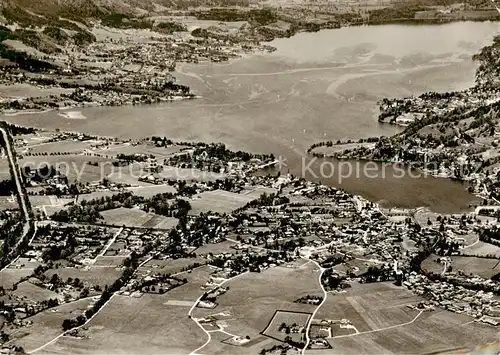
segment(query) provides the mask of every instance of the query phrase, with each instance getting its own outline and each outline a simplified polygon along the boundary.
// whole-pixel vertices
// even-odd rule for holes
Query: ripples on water
[[[399,128],[377,122],[377,100],[384,97],[405,96],[430,91],[460,90],[472,85],[476,66],[470,57],[490,41],[499,30],[498,23],[480,22],[464,22],[437,26],[398,26],[354,27],[299,34],[289,39],[278,39],[271,43],[279,49],[271,54],[248,57],[221,64],[180,65],[177,74],[179,81],[190,86],[202,99],[149,106],[139,106],[87,108],[81,111],[87,120],[68,120],[52,112],[36,115],[23,115],[8,117],[9,121],[38,127],[80,131],[95,134],[133,138],[160,135],[185,140],[222,141],[232,148],[260,152],[270,152],[287,157],[289,171],[300,175],[303,153],[311,143],[324,140],[353,139],[397,133]],[[465,209],[474,198],[458,183],[449,180],[430,178],[391,178],[390,174],[384,178],[370,179],[356,176],[343,180],[340,186],[353,193],[360,194],[374,201],[383,201],[386,205],[407,207],[428,206],[438,211],[456,211]],[[320,181],[339,186],[334,178]]]

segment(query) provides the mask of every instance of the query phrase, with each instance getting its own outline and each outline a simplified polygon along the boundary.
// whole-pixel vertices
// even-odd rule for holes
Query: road
[[[204,292],[193,304],[188,312],[188,316],[200,327],[207,336],[208,338],[205,343],[196,349],[191,352],[190,355],[200,354],[197,352],[201,350],[209,344],[211,340],[211,336],[210,331],[207,331],[199,321],[195,318],[192,315],[193,310],[194,310],[201,299],[205,294]],[[218,285],[216,286],[219,287],[237,278],[247,274],[250,273],[247,271],[242,273],[225,280]],[[219,331],[221,330],[216,330]]]
[[[119,294],[120,290],[113,293],[110,297],[92,316],[86,320],[84,324],[73,328],[71,330],[79,329],[85,326],[103,310],[112,300],[115,296]],[[35,349],[25,352],[28,354],[32,354],[37,352],[56,342],[59,339],[64,336],[67,332],[65,331],[53,338],[46,343],[42,345]],[[138,269],[153,259],[154,256],[150,256],[139,264],[137,268],[134,271],[132,275],[136,273]]]
[[[15,182],[18,198],[20,204],[20,208],[24,216],[25,226],[24,224],[22,235],[18,239],[16,243],[10,251],[5,257],[10,257],[14,253],[15,253],[21,244],[27,237],[31,230],[31,217],[28,200],[28,196],[23,192],[23,188],[22,181],[13,150],[11,143],[10,136],[6,129],[0,126],[1,133],[5,142],[5,146],[10,167],[12,178]],[[31,241],[33,239],[36,232],[36,225],[35,228]]]
[[[305,345],[301,351],[301,354],[304,355],[306,350],[308,347],[310,343],[310,336],[309,338],[310,329],[313,319],[314,321],[315,316],[318,311],[326,301],[328,294],[323,285],[321,279],[323,274],[326,269],[320,266],[319,263],[314,260],[310,259],[309,261],[313,262],[319,269],[319,273],[318,280],[323,293],[323,299],[313,312],[308,321],[305,333],[306,338],[306,342]]]
[[[14,179],[21,206],[19,207],[21,208],[25,218],[25,222],[30,220],[30,214],[26,202],[27,196],[23,193],[22,182],[20,175],[14,155],[10,142],[9,134],[4,128],[0,127],[1,132],[4,140],[8,158],[12,173],[12,178]]]

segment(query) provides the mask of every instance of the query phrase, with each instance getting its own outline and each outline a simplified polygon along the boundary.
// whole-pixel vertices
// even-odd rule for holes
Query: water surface
[[[377,123],[377,100],[384,97],[405,96],[431,91],[446,91],[463,89],[472,86],[477,65],[470,57],[490,42],[500,29],[497,23],[483,22],[461,22],[436,26],[409,26],[397,25],[354,27],[299,34],[289,39],[278,39],[270,43],[278,49],[270,54],[255,55],[220,64],[179,65],[177,75],[180,82],[191,86],[201,99],[146,106],[104,107],[82,109],[85,120],[68,120],[53,112],[41,114],[12,116],[6,119],[20,124],[128,138],[140,138],[153,135],[164,135],[174,139],[212,142],[222,141],[232,148],[260,152],[269,152],[286,157],[290,173],[300,174],[302,170],[302,159],[308,146],[316,141],[346,139],[395,134],[400,130],[395,126]],[[355,175],[342,181],[340,187],[386,205],[407,207],[428,206],[437,211],[462,211],[474,198],[458,183],[443,179],[406,177],[398,179],[387,176],[375,179]],[[325,183],[340,186],[337,178],[319,179]],[[322,165],[318,162],[312,167],[318,169]]]

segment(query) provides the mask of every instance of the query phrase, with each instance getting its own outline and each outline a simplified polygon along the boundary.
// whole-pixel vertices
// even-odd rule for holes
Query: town
[[[481,327],[483,336],[494,338],[497,331],[500,287],[496,283],[499,253],[497,216],[485,216],[482,207],[466,214],[442,216],[424,209],[410,210],[385,209],[360,197],[287,174],[258,174],[262,167],[280,163],[273,155],[229,151],[223,144],[175,142],[165,137],[152,137],[138,142],[63,132],[52,132],[7,125],[14,149],[25,192],[21,196],[9,179],[2,182],[3,229],[12,230],[22,228],[23,218],[19,213],[19,201],[26,199],[35,225],[21,244],[4,234],[3,252],[9,262],[2,267],[2,339],[4,352],[54,352],[62,343],[87,347],[108,334],[96,325],[112,309],[131,303],[146,302],[151,311],[164,304],[175,312],[183,328],[223,337],[208,345],[229,351],[263,353],[303,351],[309,349],[330,349],[338,345],[337,339],[389,327],[427,321],[423,314],[436,313],[436,317],[456,317],[467,333],[471,327]],[[390,297],[374,316],[365,315],[368,299],[353,300],[353,291],[376,295],[398,294],[396,300]],[[255,293],[245,303],[256,298],[267,313],[256,320],[247,313],[255,308],[248,304],[235,307],[239,292]],[[204,345],[194,338],[189,343],[176,345],[184,352],[203,352]],[[332,302],[350,304],[345,310],[323,306]],[[469,348],[481,339],[472,339],[460,345]],[[264,291],[268,283],[277,283],[276,288]]]

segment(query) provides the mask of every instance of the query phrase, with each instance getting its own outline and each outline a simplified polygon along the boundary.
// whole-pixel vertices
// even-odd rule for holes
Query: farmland
[[[101,289],[104,289],[106,285],[110,285],[117,279],[118,279],[122,272],[118,266],[101,266],[91,265],[93,266],[75,267],[61,267],[57,269],[53,269],[49,270],[45,273],[47,277],[51,277],[56,273],[61,279],[66,280],[69,278],[74,279],[78,278],[83,282],[86,287],[92,287],[99,285]]]
[[[293,312],[302,312],[307,313],[312,312],[315,306],[304,304],[294,303],[295,300],[308,294],[321,294],[317,279],[317,269],[311,262],[298,267],[277,267],[268,269],[261,273],[249,273],[238,277],[224,285],[230,287],[227,292],[217,297],[218,306],[214,309],[206,309],[196,308],[192,316],[198,318],[213,315],[218,319],[217,324],[230,334],[242,337],[250,336],[250,341],[255,339],[266,340],[261,335],[273,318],[277,310]],[[245,345],[228,347],[222,344],[218,344],[226,351],[245,353],[249,352]],[[304,322],[304,318],[308,318],[307,314],[298,316],[295,322],[299,324]],[[258,352],[263,345],[255,344],[254,352]]]
[[[479,346],[487,343],[496,338],[496,330],[492,327],[472,322],[470,318],[445,311],[437,311],[429,314],[423,314],[412,323],[406,324],[388,329],[333,338],[328,340],[333,349],[328,350],[332,354],[369,354],[392,353],[418,354],[440,352],[456,352],[460,350],[472,350]],[[306,353],[319,354],[318,350]]]
[[[165,295],[151,295],[145,294],[138,298],[123,296],[115,296],[105,307],[87,326],[88,330],[79,331],[83,338],[63,337],[43,350],[40,354],[66,354],[70,352],[76,354],[114,353],[127,354],[136,354],[140,353],[157,354],[164,353],[186,354],[200,346],[204,341],[205,336],[200,328],[187,317],[187,307],[165,305],[166,300]]]
[[[152,228],[163,229],[169,229],[173,227],[177,224],[177,219],[170,217],[165,217],[163,216],[145,212],[139,209],[133,209],[121,207],[115,209],[104,211],[100,213],[103,218],[104,223],[108,225],[132,227]]]
[[[284,341],[286,337],[290,337],[294,341],[299,342],[304,340],[304,334],[307,323],[312,314],[310,313],[286,312],[278,310],[275,314],[267,328],[261,334]],[[292,329],[286,327],[282,329],[282,325],[285,325],[292,328]]]
[[[8,268],[4,269],[0,272],[0,286],[6,288],[11,288],[13,284],[19,282],[21,279],[31,275],[35,269],[40,263],[36,261],[31,261],[26,258],[20,258]]]
[[[219,190],[204,192],[193,197],[192,201],[190,202],[192,207],[191,213],[194,214],[211,211],[221,213],[229,213],[244,206],[249,202],[256,199],[250,195],[245,195]]]
[[[93,302],[93,298],[86,298],[58,306],[47,310],[28,318],[33,323],[30,327],[22,328],[11,333],[12,342],[23,347],[27,351],[31,351],[43,345],[50,340],[62,333],[62,323],[64,319],[78,316],[84,312]]]
[[[158,260],[153,259],[138,269],[138,272],[149,272],[169,274],[174,274],[180,272],[196,263],[200,264],[204,264],[208,261],[206,259],[198,258],[178,258],[180,259]]]
[[[450,265],[454,272],[461,271],[467,274],[477,275],[487,279],[492,277],[500,272],[500,262],[498,259],[490,258],[484,258],[461,256],[452,256]],[[422,267],[427,271],[440,274],[444,268],[443,264],[436,262],[437,256],[432,255],[423,262]]]
[[[398,288],[388,283],[384,284],[368,284],[358,285],[354,284],[346,293],[338,294],[329,294],[326,301],[318,311],[315,317],[315,321],[320,321],[324,320],[338,323],[340,320],[345,319],[360,332],[391,326],[409,321],[419,313],[406,307],[408,304],[414,304],[422,299],[418,296],[416,296],[404,288]],[[341,335],[338,331],[343,331],[338,324],[332,327],[332,336]]]
[[[427,312],[409,309],[406,305],[418,303],[421,299],[405,289],[382,283],[376,284],[355,285],[344,294],[338,295],[328,295],[327,300],[317,313],[314,321],[328,320],[334,323],[346,318],[353,327],[354,331],[346,331],[335,324],[331,327],[331,336],[327,337],[327,333],[317,333],[318,336],[325,337],[332,347],[328,353],[343,354],[352,354],[365,353],[369,354],[388,353],[420,353],[431,352],[433,348],[442,351],[456,350],[466,348],[472,349],[476,346],[491,341],[496,333],[495,328],[485,325],[474,323],[472,318],[465,315],[461,315],[441,310]],[[309,350],[307,354],[319,354],[319,350]]]
[[[477,243],[473,245],[469,248],[464,248],[461,252],[462,255],[479,256],[493,256],[497,258],[500,258],[500,247],[487,243],[480,241],[477,242]]]

